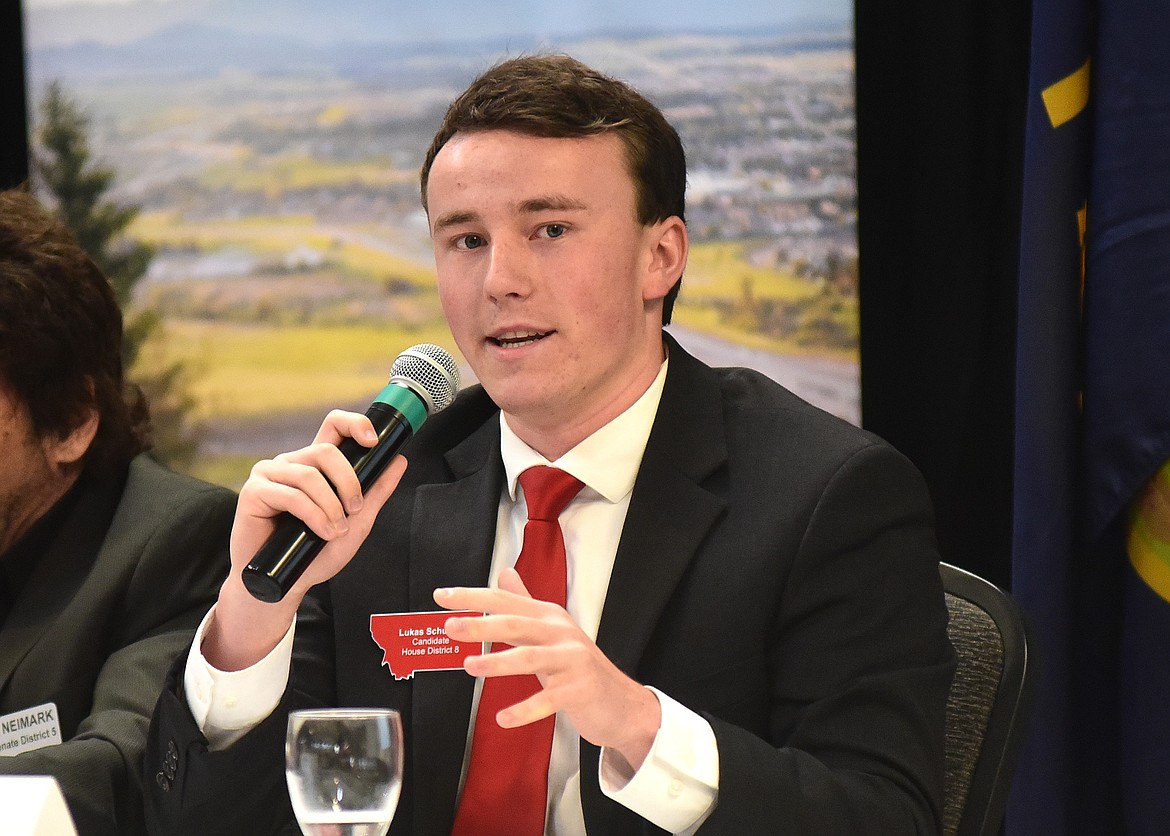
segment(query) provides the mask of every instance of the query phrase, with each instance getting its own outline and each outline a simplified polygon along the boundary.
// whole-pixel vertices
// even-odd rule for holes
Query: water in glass
[[[305,836],[382,836],[388,829],[398,802],[402,778],[402,732],[398,712],[382,709],[320,709],[291,712],[286,741],[286,776],[293,810]]]

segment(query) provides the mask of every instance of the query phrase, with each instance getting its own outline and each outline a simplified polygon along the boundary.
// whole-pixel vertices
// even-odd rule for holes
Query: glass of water
[[[292,711],[289,716],[286,740],[286,776],[293,809],[304,836],[383,836],[389,828],[399,799],[403,770],[403,735],[400,714],[390,709],[339,708]]]

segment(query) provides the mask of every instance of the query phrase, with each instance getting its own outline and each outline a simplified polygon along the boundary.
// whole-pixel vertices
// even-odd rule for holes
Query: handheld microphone
[[[459,372],[454,359],[441,347],[430,344],[418,344],[404,351],[394,361],[388,383],[375,399],[365,414],[373,424],[379,440],[369,449],[351,438],[344,439],[338,447],[354,468],[364,494],[369,489],[407,440],[423,423],[428,415],[446,408],[452,401],[459,386]],[[299,519],[286,511],[277,517],[277,527],[242,572],[243,584],[256,599],[269,603],[279,601],[285,596],[326,543]]]

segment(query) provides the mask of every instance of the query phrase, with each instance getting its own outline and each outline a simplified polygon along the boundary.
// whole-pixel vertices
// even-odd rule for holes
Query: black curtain
[[[907,454],[925,474],[935,503],[942,558],[1008,588],[1010,582],[1012,460],[1016,285],[1031,2],[1016,0],[898,0],[875,2],[855,1],[856,41],[862,397],[863,424]]]
[[[20,0],[0,0],[0,100],[0,188],[9,188],[23,182],[28,177],[28,145],[26,123],[26,104],[22,14]]]

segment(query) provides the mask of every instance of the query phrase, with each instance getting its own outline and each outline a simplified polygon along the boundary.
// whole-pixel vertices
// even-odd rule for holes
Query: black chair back
[[[945,836],[994,836],[1000,832],[1009,790],[1031,700],[1033,662],[1029,657],[1028,630],[1022,609],[1006,591],[973,574],[943,562],[940,569],[950,619],[947,631],[958,656],[958,665],[947,706],[944,829]]]

